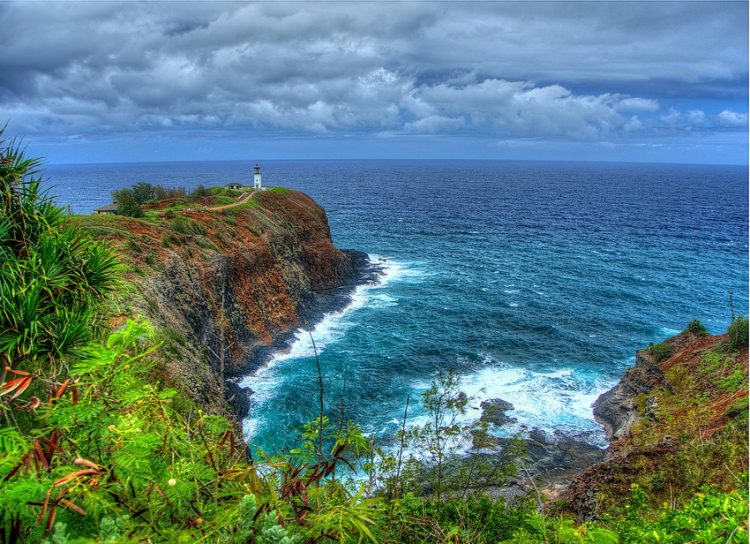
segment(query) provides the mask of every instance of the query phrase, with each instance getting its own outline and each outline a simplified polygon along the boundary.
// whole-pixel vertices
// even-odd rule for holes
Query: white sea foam
[[[680,333],[681,331],[674,329],[665,327],[661,327],[660,329],[659,327],[659,336],[662,337],[671,337],[676,335]]]
[[[487,355],[485,359],[485,365],[476,371],[461,378],[459,387],[470,399],[466,412],[460,419],[465,424],[479,420],[482,414],[481,403],[486,400],[500,398],[513,404],[514,409],[507,412],[508,416],[516,418],[518,422],[492,431],[505,436],[523,433],[535,427],[551,433],[557,430],[571,434],[587,433],[587,438],[602,446],[607,445],[603,430],[593,419],[592,406],[598,396],[615,384],[601,378],[592,379],[582,370],[570,367],[554,370],[542,370],[503,363]],[[423,414],[416,415],[408,422],[413,425],[422,425],[429,419]],[[425,383],[417,383],[415,389],[423,391],[429,386]]]
[[[412,283],[420,281],[427,273],[411,263],[406,263],[371,254],[370,261],[383,268],[375,283],[357,286],[352,293],[350,303],[339,311],[326,314],[313,328],[311,332],[303,328],[296,330],[288,348],[275,353],[267,363],[252,374],[241,379],[238,385],[253,389],[252,403],[258,405],[273,397],[280,382],[277,374],[279,364],[294,359],[313,357],[316,349],[319,355],[329,346],[342,339],[354,323],[351,318],[353,313],[364,307],[375,308],[392,306],[399,303],[396,298],[382,291],[386,287],[395,282]],[[246,438],[255,434],[259,422],[257,418],[249,417],[243,421],[243,428]]]

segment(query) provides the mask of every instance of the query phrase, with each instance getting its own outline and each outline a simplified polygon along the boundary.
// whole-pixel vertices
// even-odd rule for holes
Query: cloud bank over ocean
[[[222,148],[225,158],[241,158],[242,145],[273,141],[276,151],[286,158],[305,152],[327,157],[337,148],[340,156],[413,156],[440,154],[451,148],[461,157],[477,146],[492,159],[526,152],[553,159],[572,151],[598,150],[605,158],[616,150],[620,158],[674,160],[715,156],[733,163],[744,156],[747,139],[747,5],[740,3],[373,3],[322,3],[158,3],[2,4],[0,10],[5,30],[0,41],[0,103],[13,131],[43,145],[54,161],[59,155],[97,150],[101,142],[119,142],[119,154],[100,156],[101,161],[137,153],[145,135],[159,142],[165,159],[211,156]]]

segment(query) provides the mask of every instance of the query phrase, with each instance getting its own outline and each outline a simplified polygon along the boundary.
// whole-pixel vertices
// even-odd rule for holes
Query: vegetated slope
[[[80,224],[101,237],[115,242],[129,268],[128,278],[137,286],[122,303],[123,315],[144,314],[162,329],[165,380],[175,385],[212,413],[225,413],[223,389],[227,389],[235,411],[242,414],[246,408],[245,395],[224,379],[246,370],[261,359],[264,353],[307,319],[314,310],[342,302],[344,293],[367,261],[366,255],[352,251],[341,251],[333,245],[325,211],[304,193],[278,188],[256,193],[245,202],[220,210],[168,211],[160,215],[138,219],[119,216],[92,216],[80,219]]]
[[[600,397],[594,405],[594,414],[606,427],[611,438],[608,460],[582,472],[563,495],[563,509],[574,512],[579,518],[590,519],[623,506],[630,500],[633,485],[645,491],[654,507],[663,504],[681,504],[709,483],[724,490],[747,487],[746,474],[748,467],[748,352],[746,340],[734,346],[728,335],[714,336],[686,331],[662,343],[638,352],[635,366],[627,371],[617,386]]]

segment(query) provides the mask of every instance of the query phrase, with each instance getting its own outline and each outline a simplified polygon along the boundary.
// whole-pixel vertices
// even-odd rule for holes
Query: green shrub
[[[647,349],[648,352],[652,357],[656,363],[660,363],[670,357],[673,353],[673,348],[670,343],[665,341],[659,344],[654,345],[650,345]]]
[[[167,233],[162,237],[161,244],[162,247],[169,248],[173,245],[179,245],[180,241],[178,237],[173,233]]]
[[[698,320],[692,320],[688,325],[686,331],[688,334],[698,336],[704,336],[708,334],[706,327]]]
[[[748,343],[748,319],[743,316],[738,316],[733,320],[728,329],[728,333],[730,340],[730,346],[734,349],[739,349],[742,347],[747,347]]]
[[[747,388],[747,381],[744,368],[740,365],[734,369],[731,373],[724,377],[720,382],[720,387],[724,390],[731,393]]]
[[[638,486],[634,486],[631,503],[620,518],[576,526],[571,520],[560,517],[555,518],[533,513],[506,543],[543,544],[678,544],[699,543],[738,544],[747,542],[748,495],[745,486],[738,491],[727,493],[709,489],[697,494],[681,508],[675,509],[665,506],[654,513],[648,511],[646,495]]]
[[[196,221],[188,217],[183,216],[179,216],[171,221],[171,227],[175,232],[188,235],[205,234],[206,230],[205,227]]]
[[[104,298],[118,286],[118,277],[123,270],[111,249],[102,242],[96,242],[74,222],[69,221],[63,211],[40,189],[39,160],[25,158],[23,153],[14,143],[3,140],[3,132],[0,128],[0,264],[0,351],[3,368],[7,365],[33,373],[43,367],[48,371],[58,357],[72,356],[98,332],[103,324],[98,317]]]
[[[133,217],[142,217],[143,213],[141,205],[137,200],[132,190],[127,188],[125,189],[117,190],[112,192],[112,196],[114,201],[117,206],[117,214]]]

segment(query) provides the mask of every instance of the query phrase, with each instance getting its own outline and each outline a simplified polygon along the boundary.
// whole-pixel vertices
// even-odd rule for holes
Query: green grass
[[[205,234],[206,228],[198,222],[188,217],[179,216],[171,221],[171,227],[175,232],[188,235]]]

